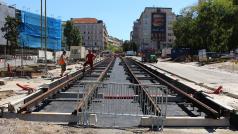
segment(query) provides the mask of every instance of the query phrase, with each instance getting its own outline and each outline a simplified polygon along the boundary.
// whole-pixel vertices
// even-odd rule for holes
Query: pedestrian
[[[85,72],[85,68],[89,63],[91,71],[92,71],[93,67],[93,62],[96,57],[92,52],[91,50],[88,50],[88,54],[86,56],[86,61],[83,66],[83,72]]]
[[[60,76],[62,77],[64,73],[66,70],[66,62],[67,58],[66,55],[66,51],[63,51],[63,52],[59,60],[59,64],[61,67],[61,72]]]

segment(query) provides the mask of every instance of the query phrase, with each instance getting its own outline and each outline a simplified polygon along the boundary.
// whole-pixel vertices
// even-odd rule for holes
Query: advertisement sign
[[[151,36],[152,40],[165,41],[166,41],[166,13],[152,13],[152,26],[151,24],[152,28],[151,26],[152,38]]]

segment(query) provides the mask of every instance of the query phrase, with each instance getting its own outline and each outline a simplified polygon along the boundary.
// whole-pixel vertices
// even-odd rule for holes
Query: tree
[[[232,35],[233,24],[232,23],[233,5],[231,0],[210,0],[207,2],[205,2],[199,5],[198,6],[198,10],[199,14],[197,18],[197,24],[198,24],[204,29],[198,29],[200,34],[203,35],[204,43],[206,44],[206,48],[211,51],[216,51],[220,52],[229,50],[228,43],[229,40]]]
[[[237,37],[238,33],[238,26],[237,7],[234,6],[232,0],[210,0],[201,3],[195,6],[186,8],[181,11],[181,15],[174,24],[174,33],[176,37],[176,47],[187,47],[198,50],[199,49],[208,49],[208,51],[215,51],[219,52],[228,51],[237,47],[238,47],[238,41]]]
[[[82,41],[80,32],[78,28],[74,27],[72,22],[71,21],[67,21],[65,25],[64,32],[64,36],[66,37],[66,41],[67,49],[70,50],[70,47],[73,46],[80,46]]]
[[[7,49],[5,49],[10,51],[8,52],[7,50],[7,54],[15,54],[15,50],[18,46],[18,41],[19,31],[18,27],[19,29],[20,21],[18,19],[13,17],[7,16],[5,19],[6,21],[4,25],[5,26],[1,28],[1,31],[6,34],[4,34],[4,38],[7,40],[7,44],[6,45]],[[10,42],[10,47],[9,45]]]
[[[233,27],[232,32],[232,36],[230,37],[228,45],[229,49],[232,49],[233,50],[237,48],[238,46],[238,37],[237,39],[238,35],[238,14],[237,16],[238,12],[238,1],[236,0],[236,3],[234,3],[235,7],[234,5],[233,10],[234,8],[233,13],[231,17],[233,21],[232,20]],[[229,20],[229,18],[226,19]]]
[[[123,45],[122,45],[124,53],[126,51],[137,51],[137,49],[138,49],[136,44],[134,42],[126,40],[127,41],[124,41]]]
[[[106,50],[110,50],[110,51],[115,53],[116,52],[122,52],[122,50],[123,52],[122,47],[118,46],[115,46],[111,44],[108,44],[106,48]]]
[[[123,50],[124,52],[129,50],[129,41],[124,41],[122,46],[123,48]]]
[[[71,37],[72,35],[72,45],[77,46],[81,46],[82,42],[82,39],[81,38],[79,29],[75,27],[73,27],[72,33]]]

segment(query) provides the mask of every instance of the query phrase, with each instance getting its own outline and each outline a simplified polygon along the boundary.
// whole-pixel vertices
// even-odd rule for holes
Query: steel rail
[[[88,106],[89,100],[91,100],[93,96],[93,95],[96,90],[98,86],[97,84],[93,84],[92,87],[90,87],[82,99],[78,104],[75,109],[75,110],[71,113],[75,115],[79,112],[82,112],[82,110],[87,104]],[[115,58],[113,57],[110,62],[100,75],[97,79],[96,82],[98,82],[102,81],[108,71],[112,65],[115,60]]]
[[[18,113],[22,113],[23,114],[29,112],[30,112],[29,109],[37,105],[44,100],[50,96],[56,93],[61,89],[63,88],[71,82],[78,79],[81,75],[82,77],[82,70],[80,70],[76,73],[78,74],[72,77],[69,77],[67,80],[52,88],[47,89],[47,91],[43,93],[38,96],[27,102],[22,106],[20,108],[18,111]],[[104,59],[104,60],[97,63],[95,63],[94,67],[95,67],[99,65],[108,60],[109,59]],[[86,71],[89,71],[90,69],[91,68],[87,67]]]
[[[205,113],[208,115],[210,115],[214,118],[218,118],[219,116],[219,112],[210,107],[197,99],[188,94],[184,91],[183,90],[178,88],[172,84],[161,78],[156,75],[147,69],[140,63],[135,61],[136,60],[130,59],[128,60],[131,60],[133,62],[153,77],[157,79],[157,80],[161,82],[161,84],[165,85],[166,86],[170,89],[176,92],[184,97],[185,97],[185,99],[189,101],[204,112]]]
[[[140,92],[143,97],[145,97],[145,101],[146,100],[150,101],[148,103],[151,107],[153,112],[154,111],[155,111],[155,115],[159,115],[161,112],[161,110],[159,106],[155,103],[153,99],[145,88],[140,85],[140,84],[142,84],[144,84],[140,82],[138,78],[134,75],[131,69],[127,63],[126,62],[124,58],[122,58],[122,60],[125,64],[127,69],[128,69],[128,72],[133,79],[135,80],[134,83],[135,84],[139,84],[140,86],[139,85],[139,89],[142,91]],[[143,112],[146,113],[145,110],[147,109],[143,109],[146,104],[144,103],[140,104],[143,105],[142,108]]]

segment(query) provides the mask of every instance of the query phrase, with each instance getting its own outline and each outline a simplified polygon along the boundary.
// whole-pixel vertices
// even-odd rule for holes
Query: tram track
[[[22,114],[31,112],[32,111],[38,111],[53,101],[54,101],[54,96],[56,96],[63,93],[63,95],[65,91],[69,92],[70,89],[73,85],[78,83],[78,80],[82,80],[82,79],[87,77],[94,79],[96,73],[96,78],[98,75],[97,81],[101,81],[105,76],[107,72],[111,66],[114,60],[114,58],[109,58],[111,59],[106,59],[94,65],[94,69],[91,73],[89,68],[87,68],[84,76],[82,71],[79,71],[69,75],[56,82],[51,84],[48,89],[43,89],[46,90],[45,92],[33,98],[27,102],[22,106],[20,108],[18,111],[18,113],[22,113]],[[86,97],[90,97],[90,96],[94,91],[95,87],[91,89],[90,88],[88,94]],[[82,105],[83,104],[89,99],[84,97],[82,100],[79,105]],[[73,113],[76,110],[72,110]],[[78,109],[80,109],[80,106],[79,107]],[[73,94],[73,92],[70,93]],[[74,96],[76,94],[75,92]]]
[[[125,64],[130,76],[133,78],[132,82],[135,83],[145,84],[141,81],[145,80],[149,80],[149,81],[153,80],[153,83],[155,83],[166,86],[170,91],[170,93],[175,93],[179,96],[180,96],[184,99],[186,103],[183,104],[188,104],[198,108],[198,111],[204,112],[206,117],[215,119],[219,118],[223,116],[229,116],[229,111],[222,107],[214,104],[214,103],[204,97],[201,96],[203,95],[199,92],[188,90],[189,87],[186,87],[186,89],[180,88],[182,86],[178,86],[179,82],[166,79],[165,76],[161,77],[162,75],[163,74],[159,74],[150,68],[149,68],[141,63],[129,58],[125,58],[123,59],[125,63]],[[143,75],[143,77],[138,77],[138,75]],[[134,69],[136,71],[133,71],[133,67]]]
[[[190,122],[192,117],[196,117],[195,120],[199,119],[201,122],[194,126],[202,125],[202,121],[211,121],[205,119],[210,119],[214,122],[210,124],[205,124],[208,126],[215,124],[227,126],[227,118],[229,118],[229,111],[221,106],[214,103],[204,97],[199,93],[194,91],[188,87],[182,86],[179,82],[171,80],[139,62],[129,58],[112,58],[108,58],[94,65],[94,69],[91,71],[87,67],[85,74],[80,70],[54,82],[34,95],[30,96],[24,100],[24,104],[17,110],[17,115],[9,115],[9,117],[19,116],[29,120],[40,120],[42,121],[51,119],[52,122],[56,121],[71,122],[77,122],[82,119],[82,114],[92,115],[99,120],[97,125],[103,127],[111,125],[115,126],[117,122],[121,127],[134,126],[140,126],[143,117],[150,117],[162,120],[159,117],[167,118],[167,126],[176,125],[176,117],[181,120],[181,117],[184,117],[184,121]],[[126,118],[122,120],[121,115]]]

